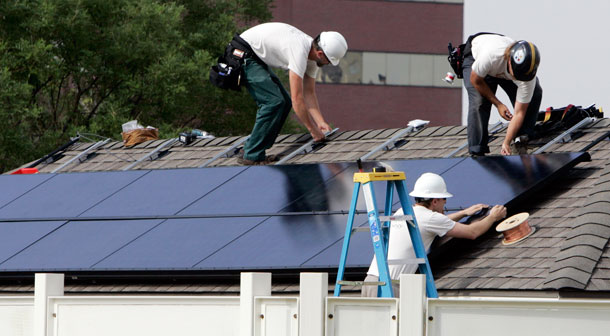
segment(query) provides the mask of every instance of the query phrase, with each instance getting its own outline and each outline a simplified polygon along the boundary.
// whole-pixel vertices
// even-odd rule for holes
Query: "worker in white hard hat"
[[[257,57],[246,57],[244,66],[246,86],[259,107],[252,132],[244,147],[243,157],[237,159],[239,163],[247,165],[267,164],[276,159],[265,155],[265,151],[273,145],[292,107],[301,123],[306,127],[315,141],[322,141],[325,137],[325,132],[332,130],[321,113],[315,90],[315,78],[320,67],[330,64],[337,66],[346,53],[348,47],[345,38],[338,32],[326,31],[313,38],[293,26],[283,23],[274,22],[257,25],[243,32],[240,36],[248,45]],[[281,68],[289,71],[290,95],[285,89],[269,67]]]
[[[458,238],[475,239],[485,233],[496,222],[506,217],[507,209],[501,205],[496,205],[491,208],[488,215],[469,224],[456,222],[467,216],[471,216],[488,207],[486,204],[476,204],[457,212],[445,215],[444,209],[447,198],[454,196],[447,191],[445,182],[441,176],[433,173],[423,173],[415,183],[414,190],[409,194],[415,198],[413,209],[425,249],[428,254],[431,245],[436,236],[442,237],[446,235],[450,237]],[[418,264],[413,261],[416,257],[412,244],[406,221],[391,221],[388,255],[387,254],[390,276],[394,280],[399,279],[400,274],[413,274],[418,268]],[[364,282],[378,282],[379,275],[376,258],[374,257]],[[362,297],[377,297],[378,286],[366,285],[362,287]],[[393,285],[394,296],[399,297],[399,285]],[[403,215],[402,208],[396,211],[395,215]]]

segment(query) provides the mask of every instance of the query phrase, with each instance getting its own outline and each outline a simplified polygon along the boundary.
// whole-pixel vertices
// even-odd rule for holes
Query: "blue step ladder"
[[[387,172],[382,168],[375,168],[373,172],[358,172],[354,174],[354,188],[345,233],[334,293],[334,296],[340,296],[341,286],[351,284],[378,285],[378,297],[394,297],[391,279],[389,273],[387,255],[390,230],[390,221],[395,220],[406,220],[416,257],[418,261],[420,273],[425,275],[426,281],[426,293],[429,298],[438,298],[437,292],[430,266],[409,198],[406,192],[404,172]],[[352,282],[343,280],[351,235],[354,230],[353,225],[357,202],[361,185],[364,194],[367,211],[370,233],[379,271],[379,282]],[[385,208],[385,216],[379,216],[376,206],[376,201],[373,186],[374,181],[387,181]],[[396,188],[404,214],[404,216],[391,216],[391,211],[394,188]]]

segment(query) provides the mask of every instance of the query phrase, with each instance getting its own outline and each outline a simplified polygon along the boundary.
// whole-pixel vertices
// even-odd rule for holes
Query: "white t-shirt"
[[[508,37],[504,36],[488,34],[484,34],[473,39],[471,43],[471,50],[475,61],[472,66],[472,70],[480,77],[490,76],[509,80],[513,81],[518,87],[516,96],[516,100],[522,103],[529,103],[533,96],[536,83],[536,78],[526,82],[516,80],[508,71],[508,66],[507,61],[504,57],[505,50],[516,41]]]
[[[292,71],[303,79],[305,73],[310,77],[315,78],[319,69],[315,61],[307,59],[312,45],[313,38],[293,26],[283,23],[273,22],[271,23],[264,23],[253,27],[247,30],[240,35],[244,40],[248,42],[255,53],[259,58],[269,66]]]
[[[414,205],[413,209],[423,243],[428,254],[430,247],[436,236],[443,236],[454,227],[456,223],[448,217],[440,213],[428,209],[422,206]],[[388,253],[388,264],[393,260],[415,259],[416,257],[411,240],[406,221],[392,221],[391,223]],[[389,270],[391,279],[397,280],[401,274],[412,274],[417,270],[419,265],[416,263],[408,263],[410,264],[389,265]],[[376,257],[374,257],[367,274],[379,276]],[[402,208],[396,211],[395,216],[403,215]]]

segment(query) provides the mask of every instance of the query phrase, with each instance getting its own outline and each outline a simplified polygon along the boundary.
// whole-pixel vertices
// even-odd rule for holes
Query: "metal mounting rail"
[[[51,173],[55,173],[60,171],[61,170],[65,167],[69,165],[73,162],[77,160],[81,163],[85,161],[87,159],[82,159],[84,156],[96,149],[104,145],[110,141],[112,139],[108,138],[106,140],[100,141],[97,142],[76,156],[61,165],[53,170]]]
[[[456,149],[444,157],[445,158],[450,158],[452,157],[468,145],[468,141],[466,141]],[[493,125],[490,134],[493,135],[503,129],[503,123],[499,120],[497,123]]]
[[[44,162],[44,163],[48,164],[54,162],[53,157],[60,152],[64,151],[65,150],[72,145],[80,140],[80,135],[77,134],[77,136],[73,138],[69,141],[53,151],[53,152],[47,154],[33,163],[27,166],[27,168],[31,168],[35,167],[39,164]]]
[[[250,135],[249,135],[232,144],[230,147],[219,153],[202,164],[202,165],[198,166],[198,168],[203,168],[207,166],[214,161],[223,156],[224,156],[228,157],[228,153],[235,150],[237,147],[249,139]]]
[[[177,141],[178,141],[178,138],[173,138],[168,140],[154,149],[154,150],[149,153],[146,154],[141,157],[136,161],[121,170],[124,171],[129,170],[137,165],[143,161],[150,158],[152,160],[156,159],[156,156],[154,159],[153,156],[165,148],[172,145]]]
[[[567,142],[571,139],[570,135],[575,131],[580,128],[594,121],[596,118],[591,117],[587,117],[582,120],[549,142],[532,153],[533,154],[539,154],[543,152],[551,146],[559,141],[563,141]]]
[[[426,121],[417,119],[409,122],[408,127],[395,134],[394,136],[386,141],[382,144],[376,147],[368,153],[359,158],[362,161],[364,161],[377,152],[382,149],[389,150],[395,148],[395,144],[397,139],[401,137],[405,134],[420,130],[426,126],[430,121]]]
[[[286,156],[282,158],[282,159],[275,163],[276,165],[285,163],[286,162],[297,155],[301,154],[301,153],[305,154],[313,151],[315,143],[315,142],[312,138],[311,140]],[[336,128],[324,134],[326,138],[330,136],[336,132],[340,128]]]

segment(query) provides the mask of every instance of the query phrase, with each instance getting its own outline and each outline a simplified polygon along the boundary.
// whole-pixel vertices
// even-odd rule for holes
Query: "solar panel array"
[[[357,171],[356,163],[327,164],[126,171],[0,176],[0,272],[69,271],[210,271],[276,269],[337,268],[353,187],[353,173]],[[425,172],[434,172],[443,176],[455,197],[448,199],[447,208],[452,209],[464,208],[475,203],[508,204],[534,190],[562,171],[587,158],[586,152],[520,156],[390,161],[384,162],[397,171],[405,171],[407,178],[406,185],[410,191],[418,176]],[[368,266],[373,255],[369,234],[355,234],[351,241],[348,266]],[[379,208],[383,209],[385,183],[379,182],[374,185]],[[366,215],[356,215],[355,226],[367,225]],[[369,171],[380,162],[364,163],[364,170]],[[364,199],[360,197],[357,208],[365,211]],[[394,209],[399,201],[395,195]]]

